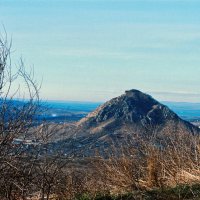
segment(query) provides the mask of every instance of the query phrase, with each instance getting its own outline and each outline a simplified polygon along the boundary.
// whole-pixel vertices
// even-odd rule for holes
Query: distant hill
[[[145,138],[148,135],[155,134],[159,135],[163,139],[167,138],[171,134],[183,133],[184,134],[199,134],[199,130],[197,127],[182,119],[166,106],[160,103],[149,95],[136,90],[129,90],[120,96],[112,99],[99,107],[94,111],[90,113],[84,118],[77,122],[75,129],[73,131],[73,137],[74,139],[73,148],[78,149],[81,153],[86,151],[86,155],[93,155],[96,148],[99,151],[103,151],[110,148],[111,146],[118,147],[125,145],[136,145],[136,137],[141,136]]]

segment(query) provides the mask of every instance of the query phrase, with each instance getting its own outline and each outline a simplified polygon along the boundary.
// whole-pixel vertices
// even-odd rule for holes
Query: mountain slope
[[[168,138],[177,134],[199,134],[199,129],[188,122],[183,120],[166,106],[160,103],[150,96],[137,90],[129,90],[120,96],[112,99],[101,106],[81,120],[77,123],[73,133],[74,139],[74,148],[79,150],[87,155],[93,155],[96,149],[101,152],[107,150],[109,151],[111,146],[118,147],[126,145],[127,146],[131,146],[136,145],[138,137],[143,138],[148,140],[151,136],[156,134],[162,140],[167,140]]]
[[[181,119],[172,111],[166,106],[160,103],[154,99],[150,96],[137,90],[129,90],[122,95],[111,100],[107,102],[101,106],[84,118],[77,123],[78,129],[83,130],[94,130],[94,128],[99,130],[103,130],[110,129],[111,123],[113,130],[117,129],[123,124],[136,125],[136,126],[145,128],[149,126],[150,127],[163,127],[167,124],[171,122],[175,124],[179,123],[186,127],[191,131],[195,131],[198,129],[191,124]]]

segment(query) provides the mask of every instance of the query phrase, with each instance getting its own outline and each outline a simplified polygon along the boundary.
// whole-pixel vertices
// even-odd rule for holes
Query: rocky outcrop
[[[94,127],[106,122],[106,121],[110,121],[114,122],[114,121],[126,123],[131,123],[141,125],[147,125],[149,124],[157,126],[163,125],[171,120],[175,121],[182,120],[166,106],[160,103],[154,99],[150,96],[137,90],[129,90],[124,94],[109,101],[104,104],[91,113],[89,115],[78,122],[78,126],[88,128]]]
[[[74,132],[74,148],[85,155],[94,155],[94,150],[98,150],[98,152],[109,152],[113,146],[117,147],[124,146],[137,146],[137,138],[148,138],[150,134],[155,134],[160,137],[160,140],[166,140],[173,135],[180,134],[199,134],[199,129],[188,122],[181,119],[172,111],[166,106],[157,101],[149,95],[136,90],[129,90],[120,96],[112,99],[101,106],[77,123]]]

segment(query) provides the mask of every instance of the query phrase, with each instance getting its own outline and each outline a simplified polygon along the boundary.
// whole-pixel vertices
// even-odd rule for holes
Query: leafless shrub
[[[19,198],[25,199],[30,183],[30,176],[32,168],[31,164],[28,163],[25,156],[26,152],[20,143],[16,144],[14,139],[25,139],[30,128],[33,124],[35,115],[39,110],[39,86],[35,80],[33,71],[27,72],[25,65],[21,58],[17,67],[11,63],[11,51],[12,41],[8,39],[6,31],[4,31],[0,38],[0,185],[1,191],[0,193],[1,199],[20,199]],[[23,87],[23,94],[21,97],[20,87]],[[23,83],[21,85],[17,86],[19,83]],[[20,97],[20,101],[16,100]]]
[[[141,190],[149,190],[153,188],[159,188],[174,187],[183,184],[192,184],[199,183],[200,179],[199,157],[200,153],[199,151],[200,139],[199,135],[193,135],[184,130],[186,129],[173,132],[169,132],[166,128],[162,135],[154,130],[149,135],[143,136],[137,138],[137,147],[135,146],[133,150],[129,147],[126,149],[122,149],[121,152],[126,152],[126,154],[121,154],[121,156],[112,156],[108,159],[100,158],[96,164],[95,164],[97,171],[108,189],[113,193],[121,193]]]

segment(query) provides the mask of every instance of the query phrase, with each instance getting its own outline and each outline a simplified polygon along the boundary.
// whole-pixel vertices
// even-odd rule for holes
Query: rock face
[[[183,133],[190,134],[199,134],[199,129],[188,122],[185,121],[180,118],[172,111],[166,106],[160,103],[150,96],[137,90],[129,90],[122,95],[118,97],[112,99],[101,106],[84,118],[77,123],[74,132],[75,143],[75,148],[79,148],[82,152],[86,151],[86,155],[91,155],[91,152],[94,152],[94,149],[98,148],[98,151],[104,151],[105,149],[109,149],[112,144],[116,147],[126,145],[131,142],[131,146],[138,136],[141,137],[151,134],[155,133],[165,140],[171,134]]]
[[[98,126],[107,122],[107,125],[109,121],[113,123],[115,122],[119,123],[136,124],[139,126],[145,126],[149,125],[154,126],[162,126],[166,123],[170,121],[178,122],[179,121],[183,122],[188,124],[186,125],[193,126],[182,120],[173,112],[166,106],[160,103],[154,99],[150,96],[137,90],[130,90],[124,92],[126,93],[107,102],[101,106],[84,118],[78,123],[79,127],[84,127],[88,129]],[[103,127],[106,128],[106,126]]]

